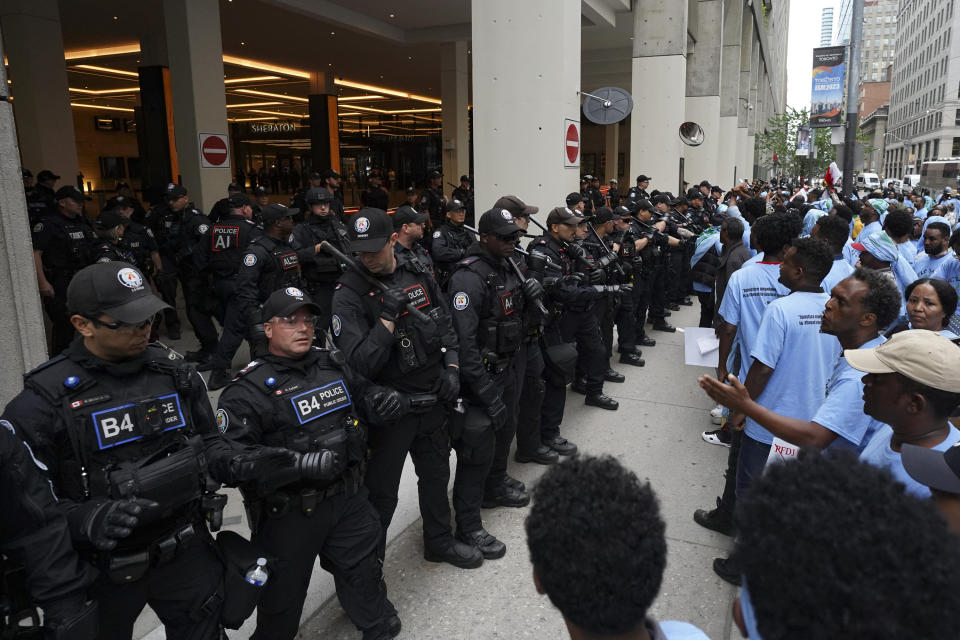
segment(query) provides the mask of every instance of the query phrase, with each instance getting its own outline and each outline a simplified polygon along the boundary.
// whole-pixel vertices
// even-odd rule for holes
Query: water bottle
[[[258,558],[256,565],[250,568],[245,575],[245,580],[249,583],[255,586],[261,587],[268,581],[269,574],[266,568],[267,560],[264,558]]]

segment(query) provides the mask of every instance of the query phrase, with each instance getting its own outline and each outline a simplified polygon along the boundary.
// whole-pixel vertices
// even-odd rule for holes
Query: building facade
[[[820,47],[831,46],[833,39],[834,9],[833,7],[826,7],[822,9],[821,20],[821,32]]]
[[[884,77],[886,68],[893,62],[897,33],[897,20],[903,0],[862,0],[864,4],[864,18],[862,40],[860,78],[864,82],[880,82],[888,79]],[[842,0],[838,18],[838,30],[836,42],[839,45],[848,45],[850,40],[851,20],[854,0]]]

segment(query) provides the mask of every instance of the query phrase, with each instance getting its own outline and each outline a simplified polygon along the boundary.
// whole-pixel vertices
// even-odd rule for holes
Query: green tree
[[[809,115],[807,109],[796,110],[788,106],[784,113],[775,115],[768,120],[766,131],[758,135],[756,140],[757,148],[766,153],[765,167],[773,170],[777,176],[807,176],[809,167],[809,157],[796,155],[798,133],[801,127],[809,125]],[[830,140],[830,128],[817,128],[812,130],[812,145],[816,150],[816,156],[813,160],[812,177],[822,176],[831,162],[835,161],[835,150]],[[771,159],[776,156],[776,163]]]

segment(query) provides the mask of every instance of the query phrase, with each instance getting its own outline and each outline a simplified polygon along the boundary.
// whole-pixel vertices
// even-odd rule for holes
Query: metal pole
[[[852,0],[851,33],[848,51],[847,92],[847,116],[844,146],[842,189],[843,193],[848,194],[853,193],[853,184],[854,158],[856,142],[856,133],[858,122],[858,89],[860,70],[861,45],[864,5],[862,0]]]

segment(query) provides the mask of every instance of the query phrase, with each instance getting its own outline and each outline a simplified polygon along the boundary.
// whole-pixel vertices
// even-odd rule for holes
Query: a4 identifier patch
[[[324,385],[288,398],[301,425],[319,417],[344,408],[350,406],[352,401],[343,379]]]
[[[98,411],[91,414],[99,449],[103,450],[140,439],[145,435],[144,429],[150,428],[150,433],[167,431],[184,427],[186,423],[183,415],[179,395],[175,393],[144,402],[130,403]],[[149,427],[145,423],[153,423]]]

